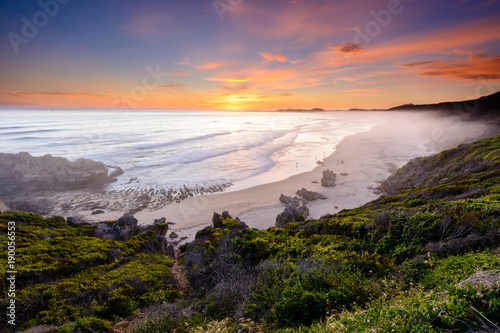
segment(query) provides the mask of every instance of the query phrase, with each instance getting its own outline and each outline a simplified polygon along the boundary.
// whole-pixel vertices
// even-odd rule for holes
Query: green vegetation
[[[500,273],[496,273],[497,285],[488,287],[454,286],[479,271],[500,270],[500,218],[500,136],[461,146],[431,157],[415,159],[382,184],[388,194],[357,209],[346,210],[315,220],[287,224],[285,229],[252,230],[233,223],[231,218],[221,220],[225,227],[221,229],[207,228],[199,232],[196,241],[183,248],[187,274],[196,294],[205,305],[205,314],[220,321],[227,317],[236,322],[243,317],[263,324],[266,331],[295,331],[300,326],[302,331],[319,332],[346,332],[401,331],[430,332],[496,329],[500,322]]]
[[[2,230],[0,237],[2,244],[7,244],[7,223],[14,220],[16,227],[16,300],[17,307],[16,322],[22,324],[21,328],[26,328],[36,325],[63,325],[63,331],[73,331],[84,328],[103,331],[109,330],[118,319],[132,314],[138,309],[147,305],[172,301],[179,296],[171,272],[173,260],[163,256],[156,235],[151,231],[140,234],[127,241],[119,242],[92,237],[94,226],[68,226],[62,217],[43,218],[30,213],[13,212],[0,215],[0,223]],[[6,308],[8,300],[5,285],[6,265],[1,265],[0,272],[2,278],[0,283],[4,292],[0,301],[2,308]],[[2,251],[2,262],[7,263],[7,251]]]
[[[198,232],[194,241],[181,247],[180,263],[191,286],[190,297],[180,300],[170,269],[174,261],[161,255],[155,234],[148,232],[122,242],[103,240],[93,237],[93,226],[67,226],[64,219],[56,217],[45,219],[28,213],[12,213],[0,215],[2,243],[6,245],[8,221],[16,221],[19,280],[17,300],[23,307],[23,328],[39,325],[52,325],[60,332],[108,331],[122,318],[130,316],[136,321],[129,327],[131,332],[374,332],[473,332],[498,330],[500,321],[500,136],[461,146],[433,156],[413,160],[381,185],[387,194],[361,207],[347,210],[315,220],[287,224],[285,228],[250,229],[242,222],[230,216],[220,217],[218,228],[208,227]]]

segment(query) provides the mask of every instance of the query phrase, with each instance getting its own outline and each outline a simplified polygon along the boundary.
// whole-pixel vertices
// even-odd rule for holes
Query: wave
[[[60,129],[39,129],[41,130],[37,130],[19,131],[15,131],[0,133],[3,135],[14,135],[29,134],[44,133],[51,132],[55,132],[64,131]]]
[[[219,133],[215,133],[193,137],[181,139],[170,141],[160,143],[146,144],[136,145],[135,148],[140,149],[146,150],[147,149],[154,149],[166,147],[170,146],[174,146],[190,142],[207,140],[216,137],[224,135],[229,135],[235,132],[221,132]]]

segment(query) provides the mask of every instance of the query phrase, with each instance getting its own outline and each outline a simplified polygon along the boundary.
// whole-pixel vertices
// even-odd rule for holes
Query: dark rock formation
[[[223,215],[219,215],[218,213],[214,212],[212,219],[212,223],[214,228],[223,228],[223,225],[220,219],[221,217],[224,218],[230,218],[229,212],[225,211],[221,214]]]
[[[321,180],[321,185],[325,187],[331,187],[336,185],[335,180],[336,182],[336,174],[332,171],[328,169],[323,171],[323,176]]]
[[[284,203],[287,208],[291,208],[296,211],[305,219],[309,216],[309,211],[308,206],[304,205],[308,203],[308,201],[304,199],[299,199],[296,195],[293,199],[292,197],[281,194],[279,198],[280,202]]]
[[[169,236],[170,238],[174,239],[179,237],[179,235],[177,233],[173,232],[171,232]]]
[[[153,231],[153,232],[159,236],[166,236],[166,234],[169,229],[169,222],[166,222],[166,218],[162,217],[162,218],[154,220],[153,224],[146,225],[140,226],[138,227],[139,231],[139,233],[145,232],[149,230]]]
[[[74,189],[99,186],[115,181],[115,177],[124,172],[120,168],[107,166],[104,163],[82,158],[72,162],[65,158],[48,155],[41,157],[34,157],[25,151],[17,154],[8,154],[0,153],[0,184],[2,188],[15,192],[15,191],[38,190]]]
[[[300,199],[296,196],[292,198],[291,196],[287,196],[283,194],[281,194],[279,200],[283,203],[288,207],[297,207],[301,205],[301,203],[307,203],[307,200],[303,199]]]
[[[218,213],[214,212],[212,219],[212,223],[214,228],[223,228],[221,220],[220,222],[220,217],[221,217]]]
[[[90,214],[94,215],[101,214],[105,213],[105,211],[100,209],[98,210],[91,211],[93,212]]]
[[[173,245],[171,244],[166,247],[165,253],[163,253],[163,254],[168,256],[174,259],[175,259],[175,250]]]
[[[288,222],[302,222],[306,219],[304,217],[296,208],[292,207],[286,207],[283,213],[280,213],[277,217],[275,223],[275,227],[280,228],[284,228]]]
[[[87,225],[91,225],[91,223],[85,221],[83,218],[79,217],[68,217],[67,220],[67,224],[70,226]]]
[[[138,220],[134,218],[134,216],[129,214],[125,214],[120,218],[118,220],[113,226],[111,230],[112,235],[115,240],[127,240],[138,234],[139,232],[137,224],[138,224]]]
[[[316,192],[308,191],[307,189],[303,188],[302,189],[297,191],[296,194],[303,197],[305,200],[310,201],[318,199],[326,199],[328,198],[324,195]]]

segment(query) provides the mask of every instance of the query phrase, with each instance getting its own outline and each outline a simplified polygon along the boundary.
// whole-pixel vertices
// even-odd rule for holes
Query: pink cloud
[[[204,70],[209,70],[217,68],[222,66],[223,64],[219,62],[208,62],[210,63],[206,63],[196,66],[197,69]]]

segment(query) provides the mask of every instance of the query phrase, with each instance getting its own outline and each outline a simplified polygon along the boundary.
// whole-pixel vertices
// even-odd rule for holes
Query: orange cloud
[[[250,80],[250,78],[248,77],[238,78],[220,77],[212,77],[210,78],[203,78],[206,80],[211,81],[230,82],[245,82]]]
[[[370,89],[355,88],[350,90],[344,91],[344,93],[354,94],[358,94],[377,93],[383,92],[383,90],[374,88]]]
[[[421,76],[434,77],[445,77],[463,80],[492,79],[496,80],[500,79],[500,56],[489,56],[482,54],[478,55],[472,55],[465,59],[455,59],[448,61],[425,61],[402,66],[409,68],[414,67],[419,72]]]
[[[372,47],[365,47],[365,52],[354,55],[350,58],[353,63],[370,63],[381,60],[392,60],[415,55],[420,55],[438,53],[447,53],[453,50],[466,48],[469,46],[489,42],[493,42],[500,39],[500,21],[496,20],[481,20],[454,26],[432,34],[426,33],[403,37]]]
[[[287,62],[288,60],[285,56],[281,55],[277,55],[275,56],[269,53],[265,52],[261,52],[260,55],[267,60],[273,62],[275,61],[280,62]]]
[[[273,61],[275,60],[274,56],[270,54],[265,52],[261,52],[260,55],[264,58],[269,61]]]
[[[222,66],[224,64],[217,62],[210,62],[200,65],[196,66],[197,69],[204,70],[209,70],[217,68]]]

